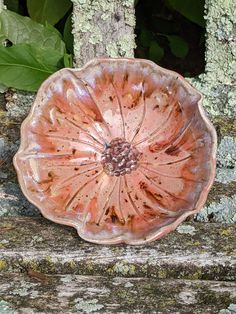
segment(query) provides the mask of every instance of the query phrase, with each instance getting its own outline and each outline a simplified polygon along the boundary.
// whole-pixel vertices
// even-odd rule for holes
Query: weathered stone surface
[[[160,240],[144,246],[130,246],[126,245],[104,246],[94,245],[81,240],[74,229],[51,223],[45,219],[24,217],[8,217],[1,219],[0,226],[1,235],[0,266],[1,271],[15,272],[32,270],[50,274],[68,274],[137,277],[170,278],[186,279],[233,280],[236,274],[236,253],[235,249],[236,237],[236,225],[206,224],[198,223],[181,225],[177,230]]]
[[[223,196],[219,197],[219,201],[215,202],[216,201],[210,202],[204,207],[202,211],[201,211],[195,216],[195,220],[198,221],[204,222],[213,221],[224,223],[226,221],[229,223],[235,223],[236,221],[236,210],[235,212],[236,204],[236,196],[235,194],[229,197],[227,196]],[[233,190],[228,189],[229,193],[234,193],[235,189],[235,184]],[[217,194],[215,196],[217,199]]]
[[[116,277],[108,281],[106,277],[69,275],[53,276],[46,276],[38,273],[18,274],[8,274],[0,275],[0,314],[66,313],[123,313],[188,313],[192,312],[198,314],[217,313],[221,310],[230,306],[232,309],[235,302],[236,304],[236,284],[228,282],[197,281],[183,280],[161,280],[142,278],[124,278]]]
[[[0,126],[0,216],[5,215],[37,215],[38,211],[34,206],[29,203],[23,195],[18,184],[15,171],[12,162],[13,157],[19,147],[20,137],[20,129],[21,123],[26,116],[27,116],[34,99],[34,94],[28,94],[30,93],[8,91],[0,100],[0,117],[1,121]]]
[[[194,219],[197,221],[212,222],[219,222],[236,223],[236,167],[230,168],[220,168],[218,167],[215,181],[211,190],[208,196],[206,204],[202,210],[197,214],[196,214]]]
[[[236,38],[235,34],[236,20],[236,2],[229,0],[206,0],[205,5],[206,13],[205,17],[206,21],[206,64],[205,73],[199,76],[199,77],[190,81],[202,92],[205,97],[204,101],[204,105],[210,114],[215,115],[222,115],[234,117],[236,116],[236,108],[235,104],[236,94],[236,88],[235,84],[236,78],[236,63],[235,59],[236,55]]]
[[[236,5],[235,1],[227,0],[206,0],[205,2],[207,27],[206,30],[207,38],[206,61],[206,72],[209,82],[210,78],[212,82],[220,84],[234,84],[236,79],[236,74],[235,70],[236,66],[235,60],[236,46],[235,35],[236,13]]]
[[[222,141],[220,140],[225,136],[236,137],[236,119],[220,115],[222,116],[212,116],[212,121],[217,131],[218,139],[218,141]]]
[[[134,26],[135,28],[134,0],[115,0],[117,1],[101,0],[88,1],[80,0],[73,0],[74,7],[73,14],[73,24],[75,63],[76,66],[82,66],[88,61],[96,57],[133,57],[134,53],[135,43]]]
[[[236,223],[236,154],[235,119],[218,116],[212,119],[217,131],[218,138],[217,167],[216,178],[213,186],[209,194],[205,207],[195,216],[195,220],[209,222],[207,221]]]

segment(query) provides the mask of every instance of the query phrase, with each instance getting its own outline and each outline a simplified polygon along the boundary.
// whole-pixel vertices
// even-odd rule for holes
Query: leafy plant
[[[9,10],[3,10],[0,14],[0,86],[2,91],[6,86],[28,91],[36,91],[45,79],[60,68],[72,66],[73,38],[71,32],[71,15],[69,12],[72,3],[68,0],[62,0],[58,1],[54,0],[49,1],[45,0],[34,1],[28,0],[27,2],[29,13],[32,18],[24,16]],[[20,10],[19,2],[16,0],[7,0],[7,4],[15,11]],[[59,21],[64,19],[61,24],[64,25],[63,36],[54,25]]]
[[[70,53],[73,53],[73,43],[72,26],[72,14],[70,14],[67,18],[65,24],[63,34],[63,38],[67,48]]]
[[[204,0],[167,0],[167,5],[168,3],[169,7],[177,11],[191,21],[197,24],[202,27],[206,26],[205,25],[205,22],[203,17],[204,13]]]
[[[189,49],[188,44],[182,37],[175,35],[166,35],[167,38],[169,42],[169,44],[172,54],[179,58],[185,58],[188,53]]]
[[[164,55],[164,49],[161,47],[160,46],[156,41],[151,41],[149,49],[149,57],[152,61],[157,62],[162,59],[162,58]]]
[[[3,0],[9,10],[3,10],[0,15],[0,92],[7,88],[11,87],[29,91],[36,91],[44,80],[51,74],[62,67],[71,67],[73,56],[72,13],[72,2],[68,0]],[[201,55],[204,59],[204,0],[134,0],[137,19],[137,45],[136,56],[149,59],[174,70],[192,75],[200,73],[198,68],[202,68],[205,62],[200,60]]]
[[[144,28],[141,32],[140,34],[139,43],[145,48],[149,48],[149,51],[148,58],[155,62],[159,62],[163,57],[165,53],[164,49],[159,45],[158,41],[155,40],[155,35],[151,32]],[[189,48],[187,43],[182,37],[175,35],[170,35],[159,33],[157,34],[168,39],[170,49],[173,55],[179,58],[183,58],[188,54]]]
[[[55,25],[66,13],[70,8],[72,4],[70,0],[36,0],[38,1],[32,0],[27,0],[27,6],[29,14],[30,17],[34,20],[40,23],[44,23],[47,22],[51,24],[51,25]]]
[[[6,86],[24,90],[29,91],[36,91],[42,82],[50,75],[62,67],[63,67],[63,63],[61,57],[61,53],[50,48],[45,49],[38,46],[34,46],[29,44],[18,44],[8,48],[0,47],[0,82],[3,82]]]
[[[8,10],[3,10],[0,15],[0,37],[9,40],[13,44],[27,43],[35,46],[39,45],[41,47],[46,49],[50,48],[60,52],[63,57],[65,50],[65,44],[62,40],[60,33],[53,27],[48,24],[44,25],[38,23],[32,20],[28,17],[24,17],[16,13],[12,12]]]

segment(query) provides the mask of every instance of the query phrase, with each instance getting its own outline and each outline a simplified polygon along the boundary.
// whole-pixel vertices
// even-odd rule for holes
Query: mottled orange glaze
[[[31,112],[22,125],[21,134],[21,146],[14,160],[20,184],[26,197],[39,208],[44,216],[53,221],[75,227],[81,237],[88,241],[107,244],[123,242],[131,244],[141,244],[161,237],[177,227],[186,217],[199,211],[205,202],[215,175],[216,133],[212,125],[205,115],[201,106],[202,96],[177,73],[164,69],[147,60],[135,59],[97,59],[90,62],[81,69],[64,69],[54,74],[44,82],[39,91]]]

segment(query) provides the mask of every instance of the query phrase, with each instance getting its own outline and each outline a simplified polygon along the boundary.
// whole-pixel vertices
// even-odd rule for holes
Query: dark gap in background
[[[173,2],[181,5],[181,1],[186,5],[186,1],[192,2],[189,0],[136,0],[136,38],[137,47],[135,51],[135,57],[149,59],[161,66],[176,71],[184,76],[193,77],[203,73],[205,68],[205,24],[203,19],[204,9],[204,0],[191,0],[193,1],[199,1],[197,11],[195,7],[196,3],[193,6],[186,10],[187,14],[201,22],[195,23],[171,7],[169,3]],[[171,49],[169,39],[171,40],[174,53]],[[180,5],[180,11],[182,10]]]

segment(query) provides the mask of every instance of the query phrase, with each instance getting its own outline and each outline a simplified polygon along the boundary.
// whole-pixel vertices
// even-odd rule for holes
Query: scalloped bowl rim
[[[197,90],[181,75],[174,71],[166,69],[158,65],[151,61],[145,59],[129,58],[94,58],[82,67],[78,68],[64,68],[50,75],[42,84],[37,92],[36,97],[28,115],[22,123],[21,128],[21,144],[13,159],[13,163],[15,168],[22,192],[29,202],[38,208],[43,216],[47,219],[59,224],[70,226],[75,228],[79,236],[86,241],[98,244],[103,244],[105,245],[122,243],[132,245],[139,245],[159,239],[177,228],[186,218],[199,212],[205,204],[209,192],[214,182],[216,171],[216,161],[217,139],[215,128],[205,113],[202,105],[203,95]],[[162,227],[157,231],[150,234],[144,239],[131,240],[127,240],[124,235],[104,240],[98,239],[98,240],[87,238],[82,234],[80,232],[78,224],[68,219],[58,219],[50,215],[45,214],[37,202],[33,201],[28,193],[24,183],[23,176],[18,166],[17,157],[23,150],[25,140],[24,139],[24,130],[29,121],[32,119],[37,100],[41,98],[44,90],[45,86],[50,85],[54,78],[58,77],[61,74],[66,71],[78,72],[84,70],[94,64],[106,61],[117,62],[118,60],[137,62],[148,64],[152,67],[165,73],[168,73],[172,75],[177,76],[186,87],[200,96],[200,98],[197,104],[201,117],[204,121],[207,128],[213,139],[212,155],[211,162],[211,174],[208,180],[208,183],[201,192],[200,196],[197,202],[194,210],[183,213],[180,217],[170,224]]]

